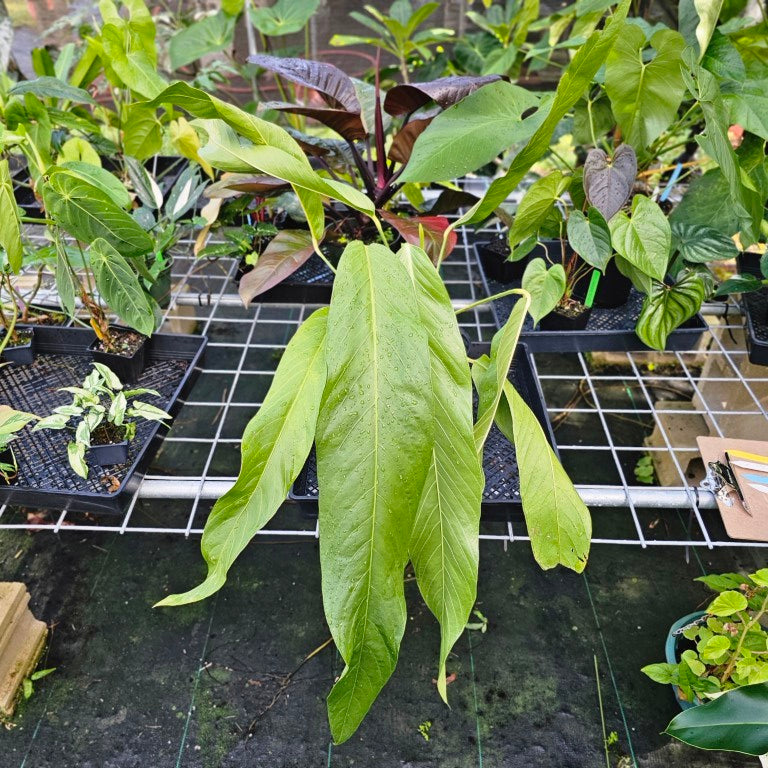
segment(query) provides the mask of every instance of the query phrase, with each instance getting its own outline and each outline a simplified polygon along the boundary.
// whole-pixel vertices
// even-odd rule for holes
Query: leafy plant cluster
[[[56,407],[51,415],[42,418],[35,424],[33,431],[48,429],[55,430],[74,429],[74,438],[67,446],[67,453],[70,466],[80,477],[87,478],[89,471],[85,454],[96,440],[100,445],[125,441],[131,442],[135,436],[137,424],[140,420],[159,422],[171,418],[169,414],[154,405],[135,399],[141,396],[148,395],[159,397],[159,392],[146,388],[126,389],[110,368],[94,361],[93,369],[83,381],[81,386],[65,387],[58,391],[72,393],[72,403]],[[73,419],[77,424],[73,427],[69,424]]]
[[[701,619],[684,628],[681,636],[692,646],[681,651],[679,664],[665,663],[648,665],[641,670],[656,682],[677,686],[684,700],[691,702],[705,701],[733,688],[768,682],[768,568],[748,575],[730,573],[696,578],[719,594],[707,607]]]

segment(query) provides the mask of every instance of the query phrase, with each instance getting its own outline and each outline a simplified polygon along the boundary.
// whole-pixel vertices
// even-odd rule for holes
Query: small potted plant
[[[764,625],[768,612],[768,568],[749,575],[728,573],[720,575],[704,576],[697,579],[719,593],[705,610],[691,614],[678,621],[671,627],[667,642],[667,662],[648,665],[641,670],[656,682],[672,685],[682,709],[686,709],[711,699],[726,691],[746,685],[768,682],[768,632]]]
[[[100,466],[108,466],[128,462],[129,445],[135,436],[137,423],[142,420],[159,422],[171,418],[169,414],[157,407],[135,399],[143,395],[160,396],[155,390],[144,388],[124,390],[122,383],[109,367],[95,361],[94,368],[79,387],[66,387],[59,390],[69,392],[74,396],[71,404],[57,407],[52,414],[40,420],[32,431],[44,429],[73,429],[75,439],[68,444],[68,460],[75,473],[84,478],[88,477],[89,468],[86,462],[86,452],[92,461]],[[72,418],[77,420],[76,427],[69,426]]]
[[[16,433],[38,417],[33,414],[15,410],[4,403],[0,408],[0,482],[8,485],[15,479],[18,473],[18,468],[15,455],[10,443],[17,437]]]

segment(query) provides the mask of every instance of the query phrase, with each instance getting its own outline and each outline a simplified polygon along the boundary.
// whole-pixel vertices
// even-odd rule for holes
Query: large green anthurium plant
[[[585,567],[592,530],[589,514],[548,443],[539,422],[508,379],[530,296],[522,289],[510,318],[493,340],[489,355],[468,359],[455,313],[436,264],[420,246],[408,242],[395,253],[385,244],[349,242],[337,266],[331,305],[312,313],[289,342],[262,405],[245,430],[242,441],[242,466],[235,485],[214,506],[203,533],[202,552],[209,570],[204,582],[184,594],[167,596],[159,605],[180,605],[209,597],[225,584],[228,571],[250,540],[276,513],[315,445],[319,486],[320,557],[325,615],[346,667],[327,698],[333,740],[342,742],[352,736],[394,670],[406,623],[403,570],[412,563],[422,597],[441,625],[436,687],[446,700],[446,667],[450,650],[464,629],[476,597],[479,523],[484,480],[482,459],[485,442],[494,422],[515,446],[524,512],[535,558],[544,569],[562,565],[579,572]],[[316,248],[323,232],[323,200],[332,198],[363,214],[382,227],[371,199],[353,187],[313,169],[298,143],[285,130],[187,85],[178,82],[156,97],[156,104],[171,104],[192,114],[205,140],[200,156],[222,170],[270,175],[291,185],[305,211]],[[491,213],[547,147],[558,123],[595,74],[621,27],[630,0],[626,1],[576,56],[554,99],[548,102],[527,147],[517,156],[510,174],[457,223]],[[451,232],[445,231],[443,253]]]

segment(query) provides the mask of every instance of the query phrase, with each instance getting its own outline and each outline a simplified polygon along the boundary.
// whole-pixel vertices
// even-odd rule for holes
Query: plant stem
[[[747,635],[751,628],[759,623],[760,618],[768,611],[768,594],[766,594],[761,607],[753,618],[748,622],[744,622],[744,628],[740,637],[736,648],[720,679],[721,685],[727,681],[731,674],[736,663]]]
[[[487,303],[511,295],[519,295],[524,298],[527,297],[530,301],[530,294],[525,290],[521,288],[514,288],[482,299],[454,310],[456,315]]]
[[[12,301],[13,313],[9,325],[3,312],[2,321],[6,329],[3,339],[0,342],[0,355],[14,337],[15,333],[15,328],[18,317],[18,307],[16,302]],[[12,298],[13,296],[13,290],[11,284],[9,275],[3,272],[3,284],[9,291]]]

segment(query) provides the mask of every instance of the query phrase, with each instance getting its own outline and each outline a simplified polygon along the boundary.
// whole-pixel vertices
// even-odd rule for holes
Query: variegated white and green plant
[[[100,428],[103,433],[106,427],[109,432],[120,436],[120,440],[130,442],[135,438],[138,421],[162,422],[172,416],[158,407],[135,398],[148,395],[156,397],[160,396],[156,390],[145,388],[125,390],[121,381],[108,366],[94,362],[94,368],[85,378],[80,386],[65,387],[58,390],[72,394],[72,402],[55,408],[50,415],[40,419],[32,430],[73,430],[74,438],[67,446],[68,460],[74,472],[84,478],[88,478],[89,470],[85,455],[91,446],[93,438]]]

